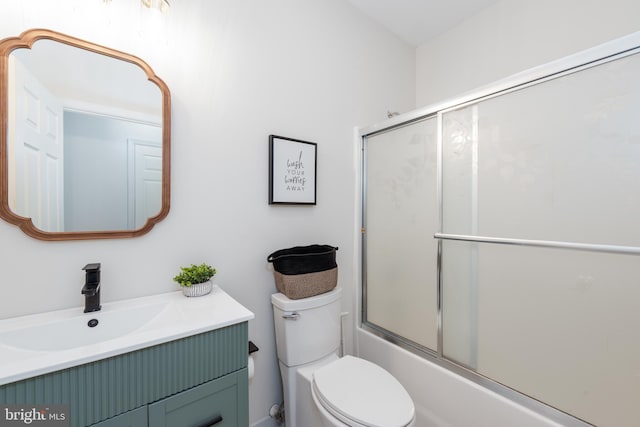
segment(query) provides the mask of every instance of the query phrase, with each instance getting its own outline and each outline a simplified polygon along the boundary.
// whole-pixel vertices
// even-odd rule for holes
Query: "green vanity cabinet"
[[[247,393],[247,369],[236,372],[193,388],[186,391],[151,404],[148,408],[148,418],[149,426],[158,427],[189,427],[202,426],[225,427],[248,426],[248,412],[239,410],[241,406],[239,403]]]
[[[144,427],[149,425],[146,406],[139,408],[100,422],[91,426],[92,427]]]
[[[220,427],[248,427],[248,378],[247,374],[248,336],[248,322],[236,324],[74,367],[0,386],[0,404],[49,405],[69,405],[68,419],[71,427],[93,426],[98,427],[181,427],[199,427],[205,425]],[[212,424],[219,415],[223,418],[218,424]]]
[[[95,424],[91,427],[198,427],[202,426],[221,427],[248,426],[247,395],[247,369],[243,369],[224,376],[137,409],[125,413]]]

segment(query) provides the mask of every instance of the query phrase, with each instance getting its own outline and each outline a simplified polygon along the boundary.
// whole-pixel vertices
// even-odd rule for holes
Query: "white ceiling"
[[[374,20],[382,24],[409,44],[417,46],[455,26],[498,0],[347,0]]]

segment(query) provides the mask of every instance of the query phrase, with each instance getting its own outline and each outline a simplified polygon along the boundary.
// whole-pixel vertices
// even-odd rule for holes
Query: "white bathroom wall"
[[[277,368],[269,294],[276,291],[266,258],[270,251],[299,244],[322,243],[338,245],[339,284],[352,292],[345,292],[344,311],[351,311],[354,289],[354,222],[356,206],[354,128],[385,119],[387,111],[407,111],[415,105],[415,50],[379,28],[342,0],[176,0],[165,18],[141,8],[138,0],[1,0],[0,38],[15,36],[28,28],[49,28],[139,56],[149,63],[170,88],[172,97],[172,177],[171,210],[167,218],[145,236],[125,240],[42,242],[24,235],[17,227],[0,221],[1,318],[81,305],[82,267],[89,262],[102,262],[102,295],[105,302],[178,289],[171,280],[181,264],[209,262],[219,270],[216,283],[257,315],[250,323],[249,336],[261,350],[255,355],[256,375],[250,384],[250,418],[252,425],[270,425],[266,415],[271,404],[281,400],[280,378]],[[318,206],[268,206],[268,135],[272,133],[318,143]]]
[[[489,7],[452,29],[418,47],[416,51],[416,106],[421,107],[449,98],[516,73],[588,48],[621,36],[640,30],[640,3],[636,0],[544,0],[535,1],[520,0],[502,0]]]

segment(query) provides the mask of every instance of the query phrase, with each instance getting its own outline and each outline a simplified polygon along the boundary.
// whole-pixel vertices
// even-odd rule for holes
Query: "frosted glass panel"
[[[365,205],[366,223],[366,321],[376,325],[421,345],[435,350],[437,345],[437,275],[436,270],[437,244],[433,237],[438,225],[437,198],[436,119],[429,119],[366,138],[365,146],[366,172],[366,201]]]
[[[640,58],[638,54],[490,99],[443,114],[443,232],[448,233],[638,246],[640,242],[640,227],[635,225],[640,217],[640,124]]]
[[[640,261],[638,257],[573,251],[445,241],[443,245],[443,348],[445,357],[458,361],[459,348],[468,349],[469,337],[450,327],[455,323],[461,297],[476,307],[477,315],[475,348],[470,349],[477,361],[476,369],[479,373],[595,425],[620,427],[640,425],[638,393],[640,389],[640,341],[638,337],[640,289]],[[475,275],[476,287],[472,292],[468,283],[458,280],[460,269],[471,271]],[[476,252],[476,262],[470,265],[471,252]]]

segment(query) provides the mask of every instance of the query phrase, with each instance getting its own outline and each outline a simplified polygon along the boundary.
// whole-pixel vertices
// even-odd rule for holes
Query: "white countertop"
[[[0,320],[0,385],[83,364],[243,322],[254,318],[253,314],[214,284],[211,294],[200,297],[186,297],[179,291],[140,298],[104,303],[100,312],[84,313],[82,307]],[[94,328],[89,328],[86,323],[91,319],[97,319],[100,323]]]

